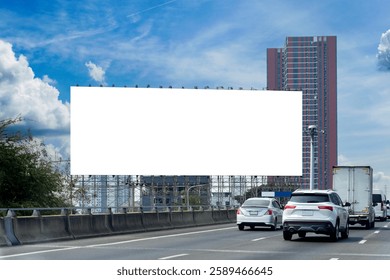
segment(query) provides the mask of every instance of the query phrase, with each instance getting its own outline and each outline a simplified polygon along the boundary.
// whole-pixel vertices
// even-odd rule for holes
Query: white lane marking
[[[155,240],[167,238],[184,236],[197,234],[213,232],[227,230],[229,230],[237,227],[227,227],[229,228],[225,228],[217,229],[200,231],[184,233],[175,234],[159,236],[143,238],[139,239],[130,240],[115,242],[98,244],[83,246],[83,248],[89,248],[107,246],[122,244],[124,244],[138,242],[151,240]]]
[[[273,236],[268,236],[255,239],[251,240],[254,242],[266,239],[276,237],[281,235],[271,235]]]
[[[365,236],[364,237],[366,242],[369,238],[370,238],[374,236],[374,235],[379,233],[381,231],[378,230],[373,232],[372,232],[369,234]]]
[[[329,260],[339,260],[339,258],[332,258]]]
[[[16,257],[31,255],[45,253],[49,253],[59,251],[71,250],[76,249],[82,248],[80,247],[69,247],[67,248],[63,248],[48,250],[37,251],[25,253],[16,254],[10,255],[0,256],[0,259],[2,259]]]
[[[190,255],[188,254],[177,254],[179,255],[175,255],[164,257],[158,259],[160,260],[166,260],[180,257]]]
[[[377,230],[371,233],[364,237],[367,239],[365,239],[360,241],[359,244],[365,244],[369,238],[373,236],[375,234],[379,234],[380,232],[380,230]]]

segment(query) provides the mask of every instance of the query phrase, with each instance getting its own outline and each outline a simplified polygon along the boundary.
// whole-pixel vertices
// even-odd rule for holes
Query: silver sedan
[[[281,206],[278,201],[274,198],[268,198],[262,197],[260,198],[251,198],[247,199],[237,211],[237,224],[239,230],[244,230],[244,226],[248,226],[253,230],[256,226],[269,227],[273,230],[282,227],[282,219],[283,211]]]

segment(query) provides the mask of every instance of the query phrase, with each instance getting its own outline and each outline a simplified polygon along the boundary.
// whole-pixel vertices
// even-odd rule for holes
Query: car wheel
[[[243,229],[244,231],[244,225],[240,225],[242,224],[238,225],[238,229],[242,231]]]
[[[349,225],[348,221],[347,221],[345,229],[341,234],[341,237],[344,238],[348,238],[349,236]]]
[[[340,232],[339,229],[339,223],[337,220],[336,225],[333,232],[332,232],[330,236],[331,240],[336,242],[337,240],[338,242]]]
[[[287,231],[283,231],[283,236],[284,240],[291,240],[292,238],[292,233],[291,233]]]

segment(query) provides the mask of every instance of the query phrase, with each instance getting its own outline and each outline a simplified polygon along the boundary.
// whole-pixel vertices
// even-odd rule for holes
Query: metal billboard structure
[[[95,212],[107,212],[109,208],[112,212],[127,211],[147,211],[164,210],[169,208],[210,207],[227,208],[236,207],[243,203],[249,197],[261,196],[263,192],[284,193],[289,193],[289,191],[295,190],[297,186],[276,185],[272,186],[267,186],[267,176],[221,176],[217,175],[207,176],[155,176],[133,175],[81,175],[74,178],[74,182],[71,199],[72,205],[82,208],[90,208]]]

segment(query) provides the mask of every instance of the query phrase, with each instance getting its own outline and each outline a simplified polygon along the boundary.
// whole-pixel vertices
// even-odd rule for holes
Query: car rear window
[[[381,203],[382,201],[381,195],[379,194],[374,194],[372,195],[373,199],[373,202],[376,203]]]
[[[290,199],[291,202],[304,203],[312,203],[329,202],[329,196],[326,194],[292,194],[291,198]]]
[[[267,200],[248,200],[247,202],[246,200],[242,206],[243,207],[268,207],[269,203],[269,201]]]

